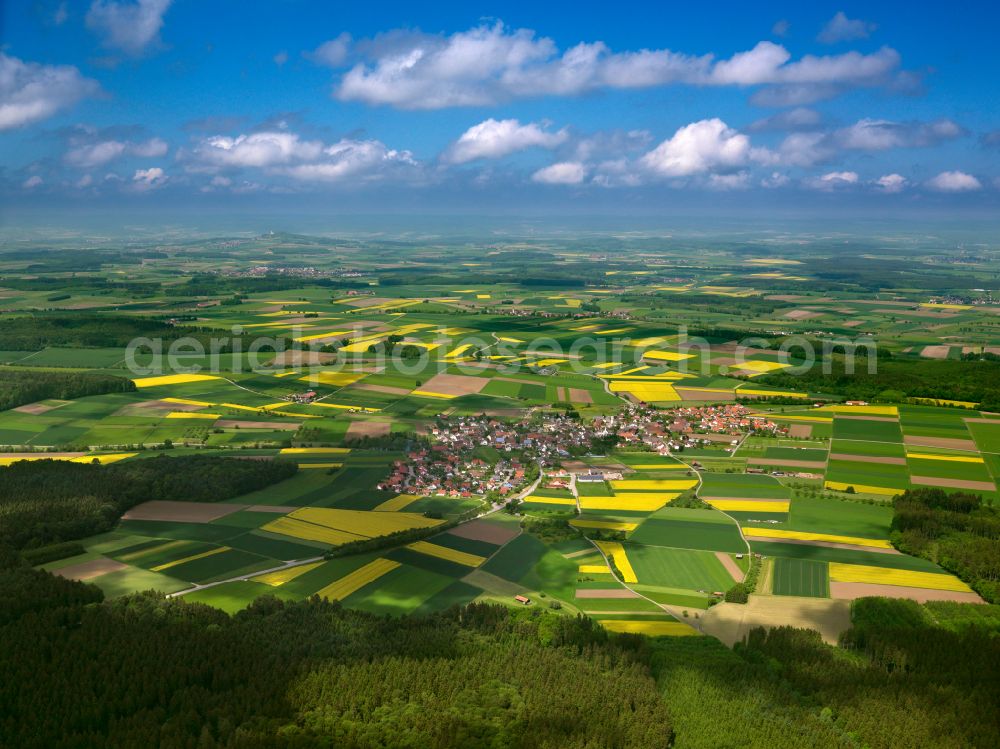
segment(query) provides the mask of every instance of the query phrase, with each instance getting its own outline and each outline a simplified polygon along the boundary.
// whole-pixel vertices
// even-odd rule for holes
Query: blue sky
[[[122,205],[140,213],[273,212],[648,214],[739,212],[925,215],[930,212],[994,215],[1000,201],[1000,67],[992,42],[1000,11],[988,2],[925,11],[910,3],[770,3],[656,4],[502,3],[399,3],[239,2],[215,0],[37,0],[3,5],[0,69],[0,185],[8,223],[20,215],[55,211],[73,215],[117,211]]]

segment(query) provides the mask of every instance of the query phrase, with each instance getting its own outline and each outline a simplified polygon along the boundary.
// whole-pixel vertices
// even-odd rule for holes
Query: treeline
[[[979,495],[960,492],[949,493],[937,488],[910,489],[895,499],[890,538],[894,546],[905,553],[929,559],[955,574],[988,601],[1000,604],[1000,513],[995,507],[984,505]]]
[[[638,638],[613,639],[589,620],[555,616],[536,610],[513,615],[501,607],[480,605],[434,617],[395,619],[346,610],[318,599],[291,604],[265,597],[232,618],[213,608],[146,593],[92,606],[97,588],[54,578],[48,589],[38,584],[42,574],[24,568],[0,570],[0,601],[20,595],[18,609],[0,609],[11,621],[0,628],[4,646],[0,651],[0,745],[25,749],[88,746],[194,748],[408,747],[412,749],[534,747],[666,749],[673,738],[670,717],[644,662],[645,643]]]
[[[289,275],[271,275],[259,277],[224,276],[203,274],[194,276],[183,283],[164,287],[163,292],[168,297],[208,296],[273,292],[302,288],[306,286],[317,286],[327,288],[339,287],[340,285],[331,279]]]
[[[824,375],[822,364],[817,364],[801,375],[774,374],[757,377],[754,382],[779,388],[794,388],[818,392],[834,393],[858,400],[902,400],[908,397],[966,401],[980,404],[983,410],[1000,409],[1000,361],[909,360],[878,358],[875,373],[869,373],[867,358],[862,357],[856,364],[853,372],[849,372],[843,356],[833,356],[830,363],[830,373]]]
[[[37,351],[49,346],[80,347],[125,347],[136,337],[146,337],[170,341],[187,336],[198,337],[201,331],[198,327],[169,325],[165,320],[145,317],[118,315],[31,315],[7,318],[0,321],[0,350],[25,351]]]
[[[283,461],[244,460],[200,455],[173,457],[161,456],[106,465],[47,460],[21,461],[0,469],[0,542],[16,548],[35,548],[82,538],[111,529],[125,511],[145,501],[158,500],[214,502],[232,498],[270,485],[290,477],[297,471],[297,464]]]
[[[135,386],[131,379],[98,373],[75,372],[19,371],[3,367],[0,371],[0,411],[9,409],[46,399],[56,399],[69,400],[86,396],[135,391]]]
[[[379,617],[316,599],[293,603],[266,596],[232,617],[210,607],[146,593],[102,603],[99,589],[36,571],[0,549],[0,745],[32,749],[88,746],[230,748],[368,747],[530,749],[549,747],[812,749],[995,747],[1000,741],[996,704],[1000,704],[1000,607],[863,599],[854,603],[852,628],[842,637],[845,650],[824,644],[816,632],[787,628],[756,630],[733,651],[706,637],[648,639],[635,635],[610,635],[590,619],[553,614],[539,607],[514,610],[481,603],[426,617]]]

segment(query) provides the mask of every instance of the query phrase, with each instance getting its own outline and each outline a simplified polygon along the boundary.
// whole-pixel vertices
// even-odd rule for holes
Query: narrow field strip
[[[445,547],[425,541],[418,541],[408,545],[407,547],[417,552],[470,567],[478,567],[486,561],[485,557]]]
[[[358,590],[400,566],[400,563],[383,558],[378,558],[319,590],[315,595],[333,601],[342,600]]]
[[[786,500],[778,500],[774,501],[764,500],[742,500],[708,499],[707,503],[717,510],[724,511],[751,512],[774,513],[787,513],[789,510],[790,502]]]
[[[252,581],[266,584],[275,587],[280,586],[325,563],[321,561],[298,566],[290,567],[261,575],[251,578]]]
[[[638,580],[622,544],[617,542],[595,541],[597,545],[605,555],[611,558],[621,574],[624,582],[629,583],[636,583]]]
[[[608,631],[620,633],[636,633],[651,636],[696,636],[701,634],[692,627],[681,622],[673,621],[618,620],[602,620],[597,621]]]
[[[953,575],[947,574],[903,570],[863,565],[858,565],[830,562],[829,567],[830,580],[834,582],[853,583],[870,583],[961,592],[973,592],[970,587]]]
[[[151,572],[158,572],[189,562],[226,552],[231,550],[231,547],[223,546],[218,548],[166,563],[150,568]]]
[[[884,540],[820,533],[750,527],[743,527],[742,531],[745,536],[765,538],[790,539],[809,541],[819,541],[846,544],[884,549],[889,549],[893,548],[888,540]]]

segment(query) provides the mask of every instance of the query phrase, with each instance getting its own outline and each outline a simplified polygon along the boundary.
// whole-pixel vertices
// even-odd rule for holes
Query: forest
[[[984,505],[979,495],[960,492],[949,493],[937,488],[909,489],[894,500],[894,514],[891,527],[891,540],[896,547],[905,553],[926,558],[952,572],[968,584],[986,600],[992,603],[1000,603],[1000,514],[994,506]]]
[[[125,511],[145,501],[160,500],[212,502],[226,500],[270,485],[293,476],[298,466],[293,462],[245,460],[197,455],[170,457],[162,454],[153,458],[103,465],[51,460],[20,461],[0,469],[0,541],[16,548],[35,548],[73,540],[110,530]]]
[[[49,346],[82,347],[126,347],[136,337],[147,337],[171,341],[187,336],[198,337],[201,332],[197,327],[172,325],[161,319],[119,315],[29,315],[0,319],[0,350],[19,351],[37,351]]]
[[[437,615],[393,618],[352,611],[316,598],[291,604],[266,596],[233,617],[207,606],[147,593],[104,602],[97,588],[33,570],[11,550],[0,550],[0,737],[0,745],[26,748],[81,747],[355,747],[490,747],[583,747],[715,749],[720,746],[777,749],[844,747],[994,747],[1000,739],[995,706],[1000,700],[1000,606],[920,605],[904,600],[857,601],[842,649],[823,644],[815,632],[793,629],[757,630],[733,651],[705,637],[647,639],[639,635],[611,635],[588,618],[562,616],[540,608],[514,609],[478,603]]]
[[[128,378],[95,373],[77,372],[19,371],[3,367],[0,371],[0,411],[9,409],[47,399],[69,400],[87,396],[123,392],[132,392],[136,390],[134,383]]]
[[[848,367],[843,356],[836,355],[831,358],[831,372],[824,375],[822,366],[815,366],[803,374],[773,374],[755,378],[757,383],[778,388],[792,388],[843,395],[849,399],[901,401],[908,397],[960,400],[979,404],[982,410],[1000,409],[1000,362],[986,360],[973,362],[954,360],[908,360],[879,357],[876,373],[869,374],[866,359],[857,362],[853,372]]]

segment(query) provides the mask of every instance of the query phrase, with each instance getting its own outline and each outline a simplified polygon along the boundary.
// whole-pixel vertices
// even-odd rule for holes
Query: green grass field
[[[772,592],[776,595],[816,597],[829,597],[829,581],[828,566],[826,562],[799,559],[783,558],[775,559],[772,587]]]
[[[626,553],[640,583],[691,590],[724,591],[733,585],[733,579],[712,552],[657,547],[626,543]]]

